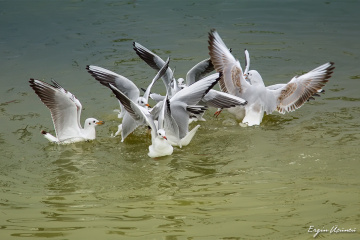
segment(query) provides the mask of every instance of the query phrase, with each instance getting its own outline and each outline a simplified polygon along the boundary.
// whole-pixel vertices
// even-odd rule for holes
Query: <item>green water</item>
[[[335,226],[345,229],[356,229],[356,233],[320,233],[316,238],[333,239],[358,239],[360,229],[359,158],[360,119],[359,14],[359,1],[214,1],[160,1],[0,1],[0,123],[0,239],[228,239],[313,239],[314,233],[309,233],[309,227],[328,230]],[[141,127],[121,144],[121,137],[111,138],[120,123],[114,110],[119,106],[113,95],[90,76],[85,69],[87,64],[99,65],[132,79],[138,86],[146,86],[156,73],[139,59],[132,49],[132,42],[136,41],[152,50],[165,59],[170,56],[176,77],[183,77],[194,64],[208,57],[207,35],[211,28],[216,28],[223,39],[243,65],[244,47],[250,51],[251,68],[259,71],[267,85],[289,81],[293,76],[310,70],[328,61],[334,61],[336,70],[325,88],[325,94],[292,113],[267,115],[260,126],[242,128],[226,110],[217,119],[212,116],[216,109],[207,112],[201,126],[190,145],[181,149],[175,147],[173,155],[152,160],[147,155],[151,139]],[[94,117],[107,123],[97,128],[97,137],[95,141],[63,146],[49,144],[40,133],[42,129],[52,132],[53,128],[49,112],[28,85],[29,77],[49,81],[53,78],[77,96],[83,105],[82,118]],[[165,92],[160,81],[154,87],[155,92]]]

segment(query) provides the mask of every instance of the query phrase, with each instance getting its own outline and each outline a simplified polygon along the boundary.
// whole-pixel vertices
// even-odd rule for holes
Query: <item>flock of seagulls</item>
[[[122,119],[117,131],[113,136],[121,134],[122,142],[139,126],[147,126],[151,131],[152,143],[149,147],[148,157],[154,158],[173,154],[173,146],[183,147],[189,144],[200,126],[199,124],[190,130],[188,125],[194,121],[204,121],[203,114],[210,107],[217,108],[215,116],[219,115],[223,109],[228,109],[240,122],[240,126],[251,126],[260,124],[265,113],[270,114],[274,111],[284,114],[295,110],[311,99],[323,92],[323,88],[333,72],[334,67],[332,62],[326,63],[300,76],[293,77],[288,83],[265,86],[262,78],[258,71],[250,70],[250,53],[245,49],[245,70],[243,71],[239,61],[232,55],[231,51],[224,43],[217,31],[211,30],[209,34],[208,45],[210,58],[203,60],[190,69],[184,78],[174,79],[174,71],[169,67],[170,59],[164,60],[137,42],[133,42],[133,48],[138,56],[147,64],[157,72],[146,89],[141,89],[128,78],[101,67],[92,65],[86,67],[87,71],[101,84],[105,86],[115,94],[120,106],[118,118]],[[51,84],[35,79],[30,79],[30,86],[45,105],[49,108],[54,125],[56,137],[45,131],[40,132],[52,143],[65,144],[96,139],[95,127],[105,123],[94,118],[87,118],[82,128],[80,121],[82,106],[79,100],[71,93],[63,88],[60,84],[53,80]],[[165,88],[165,95],[151,92],[152,87],[161,78]],[[155,106],[149,107],[149,98],[156,102]],[[220,91],[212,89],[216,84],[220,85]]]

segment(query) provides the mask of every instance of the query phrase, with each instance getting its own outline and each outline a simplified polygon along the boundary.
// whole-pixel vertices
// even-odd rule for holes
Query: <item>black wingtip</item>
[[[215,80],[209,87],[205,92],[203,96],[204,96],[217,84],[222,77],[223,73],[221,72],[219,72],[219,77],[215,79]]]
[[[170,101],[171,100],[167,97],[169,96],[166,97],[166,102],[167,108],[170,114],[171,114]]]
[[[217,80],[217,82],[222,78],[223,74],[223,72],[219,72],[219,77],[215,80]]]
[[[43,131],[42,129],[41,134],[46,135],[47,133],[44,129]]]
[[[53,82],[53,87],[60,88],[58,89],[64,88],[62,86],[53,79],[51,79],[52,84]]]

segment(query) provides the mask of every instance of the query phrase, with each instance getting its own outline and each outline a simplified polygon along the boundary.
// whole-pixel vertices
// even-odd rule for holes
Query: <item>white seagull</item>
[[[143,107],[150,107],[148,100],[152,86],[154,85],[157,80],[163,76],[167,70],[169,63],[170,59],[168,58],[164,65],[159,70],[157,74],[153,79],[147,88],[143,96],[140,96],[140,93],[139,89],[132,81],[125,77],[104,68],[92,65],[88,65],[86,68],[91,75],[103,85],[107,87],[111,84],[118,89],[134,102]],[[121,111],[121,116],[118,116],[123,118],[122,123],[118,126],[118,130],[114,136],[117,136],[120,132],[122,137],[122,143],[126,137],[136,129],[140,125],[132,117],[128,115],[127,111],[125,111],[123,106],[119,100]]]
[[[259,73],[255,70],[250,70],[245,76],[238,60],[236,60],[216,31],[212,30],[209,34],[209,54],[216,71],[224,73],[220,82],[221,90],[244,99],[249,103],[245,107],[245,112],[243,107],[230,108],[229,111],[235,115],[238,120],[242,119],[242,123],[249,126],[261,124],[264,113],[270,114],[274,111],[281,113],[290,112],[299,108],[316,94],[321,91],[333,72],[333,62],[326,63],[303,75],[294,77],[286,84],[278,84],[266,87]]]
[[[172,145],[168,142],[165,134],[165,130],[163,128],[163,120],[158,120],[158,128],[154,121],[153,117],[150,113],[149,110],[139,105],[134,102],[118,89],[110,83],[109,85],[110,89],[111,89],[117,98],[122,104],[131,117],[137,122],[141,122],[148,125],[151,129],[152,143],[149,147],[149,151],[148,156],[154,158],[173,154],[173,149]]]
[[[85,120],[84,128],[81,127],[80,122],[80,118],[82,106],[79,100],[72,94],[59,85],[56,81],[52,80],[53,85],[47,83],[39,80],[30,79],[30,85],[43,103],[49,108],[53,122],[56,134],[56,137],[43,130],[41,133],[51,142],[62,144],[91,140],[95,139],[96,135],[95,126],[105,123],[94,118],[89,118]]]

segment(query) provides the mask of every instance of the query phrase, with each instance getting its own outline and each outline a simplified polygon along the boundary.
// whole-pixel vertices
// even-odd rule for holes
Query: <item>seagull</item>
[[[200,115],[208,108],[205,106],[198,105],[199,102],[210,90],[220,80],[221,72],[217,79],[207,77],[202,79],[187,87],[179,91],[169,99],[170,105],[171,114],[178,126],[179,130],[179,138],[182,139],[188,135],[189,131],[189,114]],[[159,107],[165,103],[159,102],[152,110],[152,115],[156,117]]]
[[[167,95],[165,98],[166,98],[163,102],[162,111],[164,112],[163,114],[166,118],[164,122],[164,130],[166,131],[169,142],[172,146],[178,146],[181,148],[188,145],[191,141],[197,131],[200,127],[200,125],[195,126],[191,131],[188,131],[184,137],[180,138],[179,133],[179,128],[177,123],[171,113],[170,100]],[[185,118],[183,119],[186,119],[186,115]]]
[[[149,147],[149,151],[148,156],[152,158],[160,157],[170,155],[173,153],[173,148],[171,144],[167,140],[166,134],[163,128],[163,120],[158,121],[158,127],[157,127],[153,118],[148,109],[139,105],[133,101],[129,98],[117,88],[110,83],[109,82],[109,86],[117,98],[122,104],[131,117],[136,121],[141,122],[148,125],[151,129],[152,143]],[[164,114],[163,110],[161,114]],[[164,119],[164,117],[161,118]]]
[[[143,107],[150,107],[148,100],[150,93],[152,87],[155,83],[167,70],[170,61],[169,57],[165,63],[159,70],[157,74],[153,79],[145,91],[144,95],[140,97],[140,90],[132,81],[125,77],[104,68],[92,65],[88,65],[86,68],[91,75],[103,85],[109,87],[109,83],[116,87],[118,89],[134,102]],[[118,131],[114,135],[114,137],[121,133],[122,139],[122,143],[127,136],[131,133],[139,126],[138,122],[134,121],[132,117],[128,115],[120,101],[119,101],[121,109],[122,123],[118,127]]]
[[[326,63],[300,76],[295,76],[286,84],[284,84],[266,87],[260,74],[255,70],[249,70],[245,76],[240,64],[230,52],[216,30],[212,30],[209,34],[209,54],[216,71],[224,73],[220,82],[221,90],[244,99],[249,103],[243,108],[230,108],[229,110],[238,120],[242,120],[242,123],[249,126],[258,125],[261,123],[264,113],[271,114],[274,110],[282,114],[294,111],[302,106],[306,102],[319,92],[322,91],[322,87],[327,83],[333,72],[334,66],[333,62]]]
[[[65,144],[82,141],[94,140],[96,136],[95,126],[104,124],[105,123],[94,118],[89,118],[85,120],[84,128],[81,127],[80,122],[80,118],[82,106],[79,100],[71,93],[59,85],[56,81],[52,80],[53,85],[47,83],[40,80],[30,78],[30,88],[31,86],[42,102],[49,108],[53,122],[56,134],[56,137],[45,131],[41,131],[45,138],[54,143]]]
[[[245,100],[239,97],[223,92],[212,89],[203,97],[200,104],[207,106],[220,109],[233,107],[246,104]],[[186,76],[186,80],[179,78],[174,86],[179,86],[175,92],[174,90],[170,91],[170,98],[180,90],[184,88],[188,87],[203,78],[208,74],[213,71],[214,71],[214,67],[212,63],[210,57],[198,63],[187,72]],[[138,56],[146,62],[149,66],[158,71],[165,63],[160,57],[146,48],[140,44],[136,42],[133,43],[134,49]],[[173,73],[169,67],[166,73],[163,78],[167,89],[169,89],[170,84],[173,80]],[[160,101],[164,100],[164,96],[160,96],[159,94],[151,94],[151,97],[156,101]],[[202,114],[198,114],[200,115],[191,116],[191,122],[195,120],[195,119],[204,121],[206,120],[202,118]],[[216,73],[208,76],[206,77],[214,80],[220,76]],[[219,113],[217,115],[221,113],[218,109]]]

